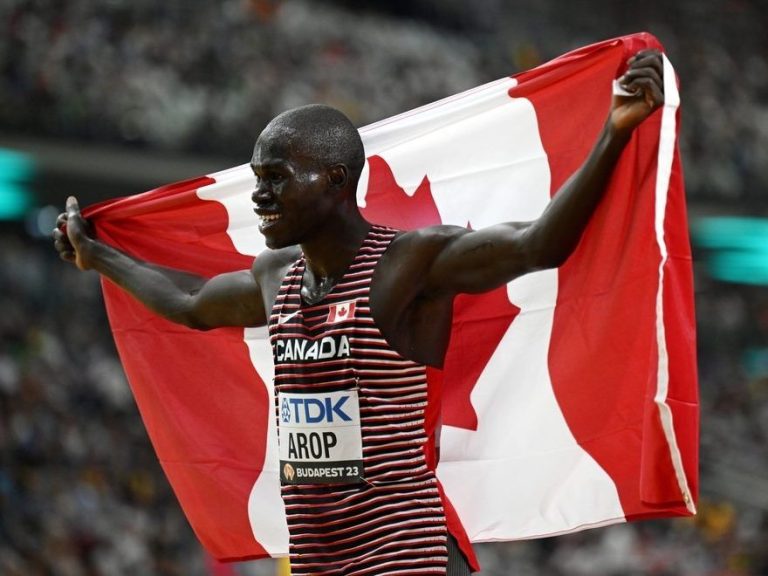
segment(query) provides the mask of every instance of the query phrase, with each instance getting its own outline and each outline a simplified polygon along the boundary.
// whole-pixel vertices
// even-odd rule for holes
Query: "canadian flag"
[[[431,390],[443,389],[441,461],[437,473],[471,540],[488,541],[540,537],[639,518],[693,514],[697,497],[698,405],[691,264],[681,168],[677,145],[680,103],[674,70],[665,59],[665,105],[636,130],[615,171],[608,192],[574,254],[562,268],[530,274],[486,294],[456,298],[453,331],[444,371],[430,371]],[[405,229],[441,223],[477,227],[536,218],[559,187],[582,164],[606,117],[614,79],[622,73],[627,58],[641,48],[661,46],[650,34],[637,34],[582,48],[532,70],[497,81],[361,129],[368,160],[358,191],[359,204],[368,220]],[[113,333],[136,400],[159,459],[196,534],[215,558],[233,560],[286,554],[287,530],[280,496],[270,347],[264,329],[222,329],[199,333],[158,318],[110,282],[103,285]],[[251,206],[252,172],[246,165],[86,209],[100,239],[145,260],[210,277],[218,273],[247,268],[265,247]],[[353,303],[335,308],[328,321],[337,321],[354,313]]]
[[[327,321],[328,324],[338,323],[355,317],[355,300],[335,304],[329,306],[329,311]]]

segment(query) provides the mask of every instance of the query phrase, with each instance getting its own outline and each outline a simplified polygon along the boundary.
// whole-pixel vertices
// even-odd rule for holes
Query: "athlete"
[[[257,139],[251,162],[256,184],[251,198],[268,248],[249,269],[205,279],[140,261],[95,239],[71,196],[54,232],[55,246],[63,259],[106,276],[163,317],[203,331],[224,326],[268,326],[274,354],[280,444],[282,492],[289,524],[292,574],[304,574],[468,574],[478,563],[434,475],[434,419],[427,416],[426,366],[442,367],[450,333],[453,300],[457,294],[486,292],[529,272],[561,265],[573,251],[603,195],[617,160],[635,128],[664,103],[661,54],[651,50],[633,55],[619,84],[628,95],[614,96],[604,127],[584,164],[561,188],[537,221],[505,223],[474,231],[445,224],[402,233],[366,222],[358,209],[355,190],[366,159],[358,132],[344,115],[329,107],[314,105],[287,111],[271,121]],[[307,420],[310,405],[324,407],[334,421],[321,430]]]

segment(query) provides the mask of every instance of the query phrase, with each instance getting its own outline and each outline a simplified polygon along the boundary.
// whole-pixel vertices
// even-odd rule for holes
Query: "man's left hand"
[[[661,53],[657,50],[646,50],[639,52],[629,59],[627,71],[619,78],[618,82],[620,87],[631,96],[614,95],[610,116],[610,122],[615,130],[619,132],[631,131],[664,103],[663,74],[663,62]]]

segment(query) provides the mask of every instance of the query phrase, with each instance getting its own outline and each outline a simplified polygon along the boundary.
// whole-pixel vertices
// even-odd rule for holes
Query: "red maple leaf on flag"
[[[442,417],[443,424],[471,430],[477,430],[477,416],[470,400],[472,391],[498,345],[519,311],[508,299],[506,285],[486,293],[475,295],[462,294],[455,298],[453,313],[453,331],[443,370],[443,382],[445,397],[454,401],[444,401]],[[372,222],[406,230],[443,224],[432,194],[429,180],[426,174],[413,195],[409,196],[398,183],[388,163],[379,156],[370,156],[368,160],[370,172],[366,205],[362,210],[365,217]]]

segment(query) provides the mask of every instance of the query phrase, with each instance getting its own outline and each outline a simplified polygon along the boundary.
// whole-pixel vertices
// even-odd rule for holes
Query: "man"
[[[633,56],[619,84],[630,96],[615,96],[604,128],[587,160],[555,196],[541,216],[532,222],[502,224],[474,231],[452,226],[439,226],[403,233],[367,223],[356,206],[356,188],[366,158],[356,129],[340,112],[323,106],[304,107],[281,114],[266,127],[257,140],[251,164],[257,182],[252,197],[269,250],[255,260],[251,269],[204,279],[138,261],[90,237],[75,200],[71,197],[54,233],[56,248],[64,259],[107,276],[154,311],[171,320],[201,330],[225,326],[269,326],[275,362],[275,387],[278,402],[282,492],[288,518],[292,574],[468,574],[475,560],[434,475],[433,428],[426,383],[426,366],[442,366],[450,333],[453,298],[458,294],[488,291],[528,272],[561,265],[575,248],[605,190],[617,160],[635,128],[663,103],[661,56],[653,50]],[[321,425],[310,407],[325,411],[330,418]]]

